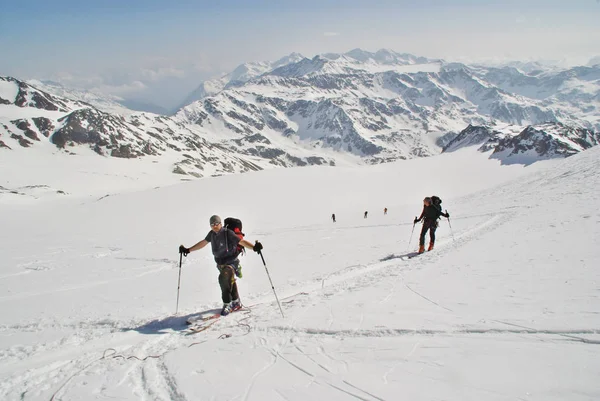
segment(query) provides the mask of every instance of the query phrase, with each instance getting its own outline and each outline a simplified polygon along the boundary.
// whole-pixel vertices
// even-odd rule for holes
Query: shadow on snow
[[[182,316],[170,316],[160,319],[155,319],[145,323],[137,327],[122,328],[121,331],[136,331],[142,334],[164,334],[175,331],[184,331],[191,326],[186,322],[192,318],[207,314],[215,314],[220,313],[221,309],[210,309],[208,310],[194,313]]]
[[[412,258],[421,254],[415,251],[412,252],[410,252],[403,254],[398,255],[396,254],[391,254],[380,259],[380,262],[383,262],[395,259],[399,259],[404,260]]]

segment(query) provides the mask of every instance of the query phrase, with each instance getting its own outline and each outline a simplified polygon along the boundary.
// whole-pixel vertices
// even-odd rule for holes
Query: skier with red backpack
[[[241,308],[241,302],[240,300],[235,276],[242,278],[241,266],[238,257],[246,248],[251,249],[258,253],[264,248],[258,240],[255,245],[244,239],[244,235],[242,231],[242,224],[239,219],[231,218],[226,218],[224,227],[219,216],[213,215],[209,220],[211,229],[204,239],[189,248],[180,245],[179,252],[186,256],[193,251],[201,249],[210,243],[212,247],[212,252],[219,271],[219,282],[222,293],[223,308],[221,312],[223,316],[227,315],[231,312]]]
[[[427,197],[423,200],[424,206],[423,210],[419,218],[415,217],[414,224],[415,224],[423,220],[423,224],[420,236],[419,248],[418,253],[424,253],[425,237],[429,230],[430,239],[428,251],[434,250],[435,236],[435,232],[438,226],[438,219],[442,216],[449,218],[450,216],[448,212],[442,212],[441,206],[442,200],[436,196],[431,197]]]

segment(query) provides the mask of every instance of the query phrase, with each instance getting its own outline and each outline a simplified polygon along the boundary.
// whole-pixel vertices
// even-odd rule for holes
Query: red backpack
[[[224,220],[224,227],[234,232],[240,239],[244,239],[245,234],[242,231],[242,224],[241,220],[233,217],[229,217]],[[245,248],[238,244],[236,252],[237,257],[240,253],[245,253]]]

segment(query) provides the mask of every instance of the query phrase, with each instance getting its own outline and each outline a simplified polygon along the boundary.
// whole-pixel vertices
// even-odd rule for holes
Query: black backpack
[[[242,224],[241,220],[236,218],[229,217],[224,220],[224,227],[234,232],[240,239],[244,239],[245,234],[242,231]],[[244,247],[238,244],[236,251],[236,256],[244,252]]]
[[[431,202],[434,207],[441,213],[442,211],[442,206],[441,208],[442,199],[437,196],[431,196]]]

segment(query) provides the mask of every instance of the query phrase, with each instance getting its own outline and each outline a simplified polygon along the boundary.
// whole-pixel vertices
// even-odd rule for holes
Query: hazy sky
[[[583,64],[600,53],[600,0],[419,0],[298,0],[294,1],[232,0],[193,1],[189,0],[0,0],[0,74],[25,79],[35,78],[56,80],[68,86],[90,88],[128,98],[147,101],[165,107],[174,107],[203,80],[231,70],[240,63],[259,60],[274,60],[292,52],[299,52],[308,57],[327,52],[344,52],[358,47],[370,51],[386,48],[415,55],[464,61],[505,60],[565,59],[572,63]]]

